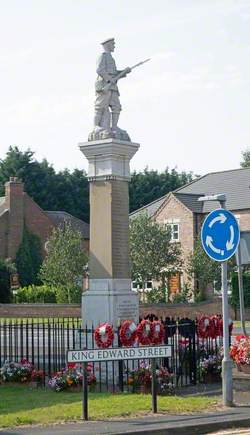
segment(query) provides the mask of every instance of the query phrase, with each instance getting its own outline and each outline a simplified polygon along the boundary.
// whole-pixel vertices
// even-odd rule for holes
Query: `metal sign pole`
[[[202,201],[218,201],[220,204],[220,209],[213,210],[204,220],[201,231],[201,239],[203,248],[210,258],[221,263],[221,277],[222,299],[223,329],[223,344],[224,356],[222,362],[222,377],[223,399],[223,404],[226,406],[233,406],[233,392],[232,369],[232,362],[229,353],[229,317],[228,300],[227,267],[227,260],[235,254],[240,240],[240,231],[238,223],[234,215],[226,209],[226,194],[218,194],[201,197],[197,200]]]
[[[82,417],[86,422],[88,419],[88,388],[87,369],[87,363],[83,363],[83,391],[82,410]]]
[[[236,255],[238,266],[238,281],[239,293],[240,309],[240,313],[241,323],[243,334],[247,337],[248,335],[246,331],[245,322],[245,315],[244,296],[243,282],[242,269],[241,249],[240,242],[238,248]]]
[[[151,359],[151,384],[152,402],[152,411],[153,413],[157,413],[157,393],[156,374],[156,364],[155,359]]]
[[[222,362],[222,381],[223,401],[224,406],[233,406],[233,395],[232,366],[232,362],[229,355],[229,314],[228,305],[227,270],[227,261],[223,261],[221,265],[221,270],[222,292],[222,303],[223,325],[223,344],[224,356]]]

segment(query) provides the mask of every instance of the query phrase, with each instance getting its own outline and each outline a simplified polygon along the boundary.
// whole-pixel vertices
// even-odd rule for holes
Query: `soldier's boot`
[[[96,130],[103,129],[102,125],[103,111],[95,111],[94,122],[94,129]]]
[[[114,132],[118,130],[119,130],[117,126],[119,118],[120,113],[112,112],[112,121],[111,128],[113,132],[114,130]]]

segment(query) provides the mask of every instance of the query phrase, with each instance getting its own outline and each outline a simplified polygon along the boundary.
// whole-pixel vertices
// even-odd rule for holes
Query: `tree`
[[[145,168],[143,172],[133,172],[131,178],[131,182],[129,186],[130,206],[130,210],[131,212],[145,205],[178,188],[193,180],[193,176],[192,172],[182,172],[178,173],[175,168],[170,171],[167,167],[164,172],[160,173],[158,171]]]
[[[213,283],[215,281],[220,281],[220,264],[209,257],[205,252],[201,244],[200,237],[199,237],[196,242],[193,253],[190,253],[187,260],[187,273],[189,277],[190,281],[194,280],[194,289],[193,293],[195,302],[199,301],[204,300],[205,296],[205,292],[209,284]]]
[[[146,214],[146,213],[142,213],[137,217],[130,220],[130,251],[131,259],[132,279],[143,284],[150,279],[158,279],[165,282],[166,277],[169,273],[176,272],[181,267],[181,251],[178,243],[173,243],[170,241],[171,237],[170,231],[163,226],[152,219]]]
[[[0,303],[9,303],[11,299],[10,288],[10,274],[8,266],[4,260],[0,258]]]
[[[82,287],[82,279],[87,260],[87,255],[83,249],[81,234],[77,231],[73,230],[69,224],[64,224],[66,225],[54,229],[48,243],[48,254],[44,261],[40,270],[40,275],[42,282],[57,289],[57,302],[64,303],[80,302],[80,299]]]
[[[22,241],[17,252],[15,261],[17,269],[19,275],[19,279],[21,286],[27,286],[31,284],[39,284],[40,282],[38,275],[42,262],[42,256],[41,243],[40,238],[36,235],[32,233],[24,226],[23,237]]]
[[[250,167],[250,149],[248,148],[240,154],[242,154],[242,157],[243,159],[240,164],[242,168],[245,168]]]
[[[68,212],[75,216],[88,222],[89,218],[89,195],[88,180],[85,172],[75,169],[72,173],[66,169],[56,173],[53,167],[45,159],[39,162],[34,158],[34,151],[28,150],[23,152],[18,149],[19,148],[15,146],[9,148],[5,159],[0,160],[0,196],[4,194],[4,183],[8,181],[10,177],[16,177],[24,182],[26,191],[43,210],[48,210],[52,211],[61,210]]]

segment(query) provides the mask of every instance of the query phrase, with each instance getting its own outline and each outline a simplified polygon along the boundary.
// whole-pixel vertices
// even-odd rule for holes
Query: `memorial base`
[[[123,320],[132,320],[137,324],[139,320],[139,300],[137,294],[131,290],[131,279],[90,279],[90,289],[83,293],[82,300],[82,313],[83,325],[90,327],[94,326],[95,327],[101,323],[108,322],[112,324],[114,328],[117,328]]]

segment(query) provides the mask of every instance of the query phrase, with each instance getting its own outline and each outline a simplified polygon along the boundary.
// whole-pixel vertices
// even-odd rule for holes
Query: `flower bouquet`
[[[198,367],[198,371],[200,378],[201,381],[205,383],[209,383],[218,382],[221,380],[222,362],[222,356],[220,355],[209,355],[200,360]]]
[[[83,374],[81,365],[69,363],[67,367],[55,373],[52,378],[48,381],[48,385],[49,385],[51,389],[57,392],[66,390],[71,389],[69,390],[74,391],[80,390],[82,385],[83,379]],[[88,386],[92,386],[96,384],[96,377],[92,371],[93,367],[90,362],[87,367],[87,376]]]
[[[151,370],[151,366],[142,361],[141,361],[137,369],[131,370],[129,372],[128,380],[128,384],[134,386],[135,390],[141,393],[147,394],[151,392],[151,383],[152,377]],[[156,377],[158,393],[161,394],[173,394],[173,385],[172,381],[173,375],[169,373],[167,369],[161,366],[156,369]]]
[[[235,342],[231,347],[230,350],[230,355],[232,359],[236,365],[239,371],[250,374],[250,338],[242,335],[236,337]]]
[[[0,378],[1,382],[10,382],[23,383],[30,382],[32,374],[33,369],[33,365],[27,360],[26,359],[22,359],[19,363],[15,362],[10,362],[6,361],[2,367],[0,369]]]

